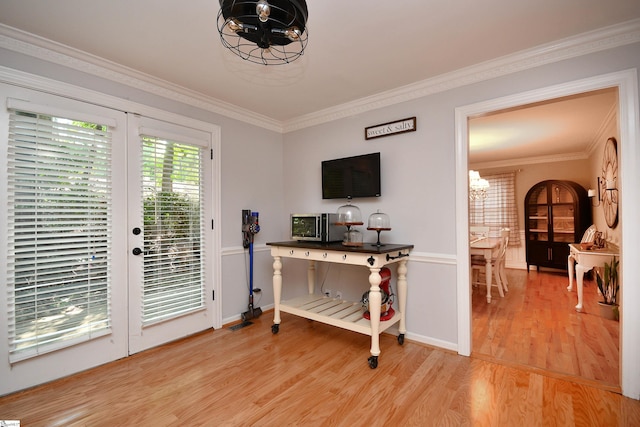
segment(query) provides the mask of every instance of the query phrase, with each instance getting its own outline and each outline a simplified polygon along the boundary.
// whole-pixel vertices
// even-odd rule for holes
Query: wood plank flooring
[[[485,302],[486,288],[474,288],[472,297],[473,325],[472,352],[474,356],[512,365],[544,370],[549,374],[564,375],[575,381],[586,381],[613,391],[620,391],[619,353],[619,322],[605,319],[599,313],[597,289],[594,280],[585,280],[584,293],[584,310],[580,313],[576,312],[577,294],[566,290],[568,279],[566,273],[542,272],[508,269],[509,291],[504,299],[499,297],[494,287],[491,305]]]
[[[548,376],[535,371],[506,366],[433,348],[407,340],[401,347],[394,336],[382,334],[379,367],[373,371],[368,365],[370,337],[282,313],[280,332],[276,335],[271,334],[272,312],[266,312],[250,326],[233,331],[227,328],[206,332],[29,390],[0,398],[0,419],[20,419],[24,426],[344,426],[634,426],[640,425],[640,402],[603,389]]]

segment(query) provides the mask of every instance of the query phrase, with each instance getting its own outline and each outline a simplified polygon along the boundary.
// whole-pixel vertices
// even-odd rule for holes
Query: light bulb
[[[237,32],[241,32],[244,28],[244,27],[243,23],[239,21],[235,18],[229,18],[227,21],[227,25],[230,30],[237,33]]]
[[[292,41],[297,41],[301,36],[301,32],[298,27],[293,26],[295,27],[286,28],[284,33],[287,38]]]
[[[266,0],[260,0],[256,5],[256,12],[260,21],[264,23],[267,22],[270,14],[270,6],[267,2]]]

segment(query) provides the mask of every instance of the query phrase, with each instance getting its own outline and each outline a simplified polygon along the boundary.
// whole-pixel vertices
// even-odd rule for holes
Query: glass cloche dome
[[[361,213],[360,209],[356,206],[352,205],[350,201],[346,205],[340,206],[337,211],[337,217],[336,225],[341,225],[346,226],[347,230],[344,235],[343,246],[363,246],[363,237],[361,232],[351,226],[363,225]]]
[[[339,207],[337,211],[338,217],[336,223],[338,225],[344,225],[348,227],[355,225],[363,225],[361,213],[359,207],[355,206],[348,202],[347,204]]]
[[[380,242],[380,231],[387,231],[391,230],[390,221],[389,217],[386,213],[381,213],[379,209],[377,212],[370,215],[368,219],[368,223],[367,230],[373,230],[377,232],[377,246],[383,246]]]
[[[347,231],[344,236],[343,245],[346,246],[363,246],[363,235],[358,229],[352,228]]]

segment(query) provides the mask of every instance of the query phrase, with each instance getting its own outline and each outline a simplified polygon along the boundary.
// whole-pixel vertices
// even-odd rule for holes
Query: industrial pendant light
[[[275,65],[289,63],[299,58],[303,53],[307,43],[308,35],[306,28],[308,14],[306,2],[302,0],[220,0],[220,10],[218,14],[218,30],[223,45],[241,58],[252,62],[267,65]]]

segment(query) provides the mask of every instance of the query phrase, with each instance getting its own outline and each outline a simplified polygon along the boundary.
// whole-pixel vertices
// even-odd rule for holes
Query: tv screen
[[[375,197],[380,197],[381,193],[380,162],[380,152],[351,157],[324,161],[322,163],[322,196],[324,199]]]

